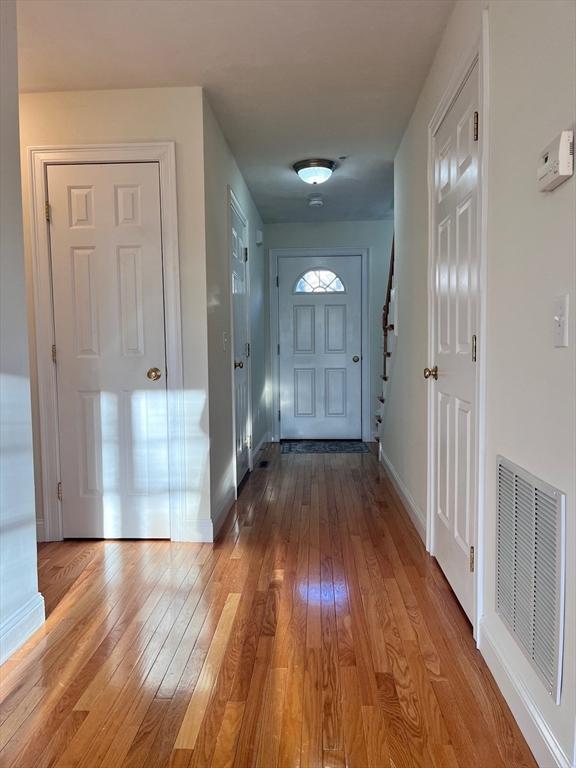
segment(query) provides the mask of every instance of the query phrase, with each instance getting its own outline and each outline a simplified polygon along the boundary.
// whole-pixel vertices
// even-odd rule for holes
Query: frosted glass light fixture
[[[324,159],[308,159],[297,162],[293,165],[293,169],[304,182],[315,185],[324,183],[330,178],[336,166],[335,161]]]

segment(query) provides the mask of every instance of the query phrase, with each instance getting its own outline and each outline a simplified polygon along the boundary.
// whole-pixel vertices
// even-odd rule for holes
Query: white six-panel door
[[[158,163],[49,165],[47,176],[51,215],[50,232],[57,366],[58,408],[64,537],[129,538],[166,538],[170,536],[165,345],[159,179]]]
[[[433,390],[433,432],[435,439],[433,449],[434,553],[469,618],[474,621],[474,576],[472,572],[471,549],[474,545],[476,528],[476,426],[477,406],[475,348],[479,310],[478,186],[478,143],[475,139],[474,121],[478,106],[478,67],[477,63],[441,124],[434,138],[434,194],[435,262],[433,266],[433,303],[432,310],[434,357],[430,364],[438,367],[438,381],[429,380]]]
[[[361,319],[362,315],[362,268],[360,256],[337,256],[329,257],[300,256],[279,258],[280,433],[282,438],[309,439],[359,439],[362,435],[361,415],[362,409]]]
[[[247,228],[246,223],[234,204],[230,204],[230,251],[232,290],[233,335],[233,365],[236,477],[236,485],[239,486],[249,469],[249,383],[248,367],[249,363],[248,340],[248,302],[246,256],[247,238]]]

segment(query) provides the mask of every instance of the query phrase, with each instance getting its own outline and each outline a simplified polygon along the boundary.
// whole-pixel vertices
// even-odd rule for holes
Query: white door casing
[[[211,541],[212,525],[204,523],[188,504],[186,462],[188,431],[182,427],[186,417],[183,375],[175,148],[174,142],[130,142],[132,143],[30,147],[28,151],[30,174],[30,200],[32,267],[31,272],[34,303],[35,344],[39,413],[38,443],[40,463],[39,487],[41,494],[37,526],[39,541],[62,540],[61,504],[55,491],[60,477],[59,435],[57,413],[56,365],[52,361],[51,349],[54,342],[54,322],[49,224],[46,220],[45,204],[48,199],[46,180],[48,167],[52,164],[154,162],[158,166],[161,203],[164,308],[167,365],[170,507],[170,533],[172,541]]]
[[[170,534],[166,369],[159,175],[158,163],[49,165],[47,179],[51,211],[50,228],[58,391],[58,404],[64,537],[130,538],[168,538]]]
[[[234,197],[230,195],[229,215],[230,227],[229,239],[230,249],[230,264],[232,303],[232,358],[234,398],[234,443],[236,466],[236,487],[240,485],[250,467],[250,384],[249,373],[250,357],[249,352],[248,313],[247,244],[247,221]]]
[[[438,380],[430,378],[431,438],[429,442],[431,480],[432,550],[468,616],[475,624],[475,579],[473,571],[476,532],[478,465],[477,445],[478,399],[476,348],[480,314],[479,183],[479,158],[476,123],[478,114],[479,90],[478,65],[476,61],[432,136],[431,148],[432,164],[431,204],[434,239],[431,264],[430,365],[438,367]]]
[[[362,260],[360,256],[322,256],[310,255],[279,259],[279,328],[280,438],[342,438],[353,439],[362,437]]]

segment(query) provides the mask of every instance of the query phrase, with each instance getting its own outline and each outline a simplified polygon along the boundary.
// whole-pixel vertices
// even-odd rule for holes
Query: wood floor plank
[[[214,544],[121,541],[52,543],[39,547],[39,580],[50,614],[44,627],[0,669],[0,764],[1,768],[435,768],[535,768],[535,762],[472,637],[470,626],[436,562],[428,554],[375,454],[285,455],[269,444],[262,453],[268,464],[255,468]]]
[[[236,751],[239,734],[244,712],[245,701],[229,701],[227,704],[221,726],[217,737],[213,756],[211,764],[211,768],[232,768]]]
[[[233,592],[228,596],[201,673],[187,710],[175,743],[175,748],[193,750],[204,717],[206,706],[213,686],[217,678],[231,633],[241,595]]]

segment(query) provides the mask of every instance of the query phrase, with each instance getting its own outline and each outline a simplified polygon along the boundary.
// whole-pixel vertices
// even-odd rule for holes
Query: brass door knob
[[[156,367],[151,367],[147,372],[147,378],[152,381],[156,381],[160,379],[162,374],[160,369]]]
[[[242,369],[244,366],[243,361],[237,362],[238,361],[234,361],[234,367],[235,369],[238,368]]]
[[[358,355],[354,355],[352,359],[354,363],[360,362],[359,361],[360,359]]]
[[[438,380],[438,368],[439,367],[435,366],[432,368],[428,368],[427,366],[424,370],[424,378],[426,379],[433,378],[434,380]]]

